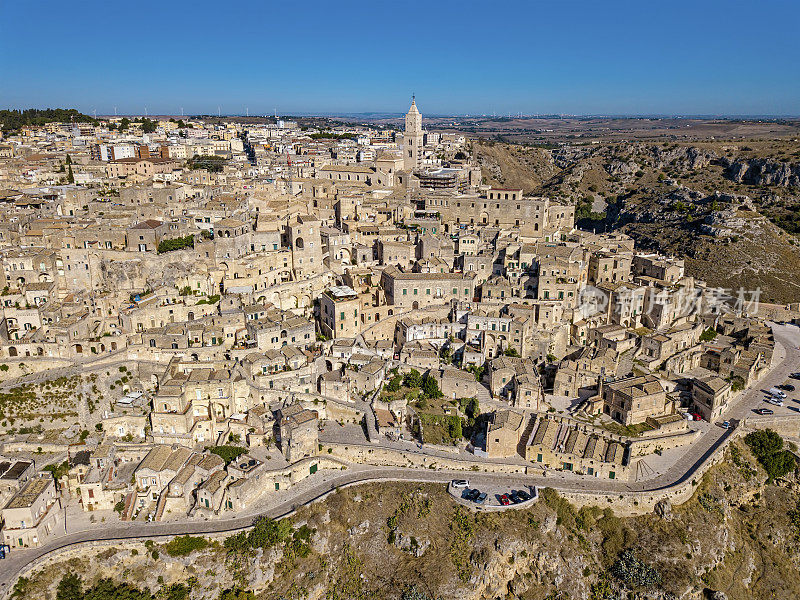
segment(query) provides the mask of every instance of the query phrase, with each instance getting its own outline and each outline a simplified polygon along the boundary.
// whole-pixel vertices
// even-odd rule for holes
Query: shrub
[[[628,585],[635,587],[646,587],[659,585],[662,579],[661,576],[655,568],[642,562],[636,558],[632,550],[628,549],[623,552],[611,568],[610,573],[617,579]]]
[[[189,234],[189,235],[177,238],[166,240],[159,242],[157,249],[158,254],[166,253],[167,252],[189,248],[194,248],[194,238],[193,234]]]
[[[768,481],[783,477],[796,468],[795,456],[783,448],[783,438],[773,430],[767,429],[749,433],[745,438],[745,442],[750,448],[753,454],[768,474]]]
[[[193,552],[205,549],[209,544],[208,539],[186,535],[184,536],[178,536],[165,545],[165,550],[168,555],[173,557],[186,556]]]

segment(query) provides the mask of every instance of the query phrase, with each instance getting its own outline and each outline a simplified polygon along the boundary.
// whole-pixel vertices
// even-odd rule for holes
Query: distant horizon
[[[719,119],[724,120],[772,120],[777,119],[796,120],[800,119],[800,113],[790,114],[747,114],[725,113],[716,114],[662,113],[624,113],[618,114],[596,113],[575,114],[563,113],[517,113],[513,114],[471,113],[437,113],[429,114],[422,111],[423,118],[432,119],[458,118],[515,119],[541,120],[550,119],[676,119],[699,120]],[[220,118],[277,118],[274,113],[251,112],[250,114],[233,112],[216,114],[212,112],[189,112],[180,113],[156,111],[140,112],[98,113],[94,115],[92,111],[87,111],[75,106],[39,105],[41,106],[17,106],[0,108],[0,110],[21,111],[32,109],[38,110],[55,109],[74,109],[85,115],[94,117],[99,120],[128,117],[166,117],[180,119],[195,117]],[[366,117],[389,119],[403,118],[406,112],[370,110],[369,111],[335,112],[317,111],[311,112],[290,111],[276,115],[279,120],[292,117],[311,118]]]

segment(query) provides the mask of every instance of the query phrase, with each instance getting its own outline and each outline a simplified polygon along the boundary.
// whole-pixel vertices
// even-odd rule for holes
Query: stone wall
[[[666,450],[691,444],[698,438],[700,434],[699,430],[695,431],[688,430],[686,431],[657,435],[644,436],[637,438],[627,438],[630,443],[630,457],[633,458],[644,456],[654,453],[657,449],[662,450]]]
[[[522,474],[528,474],[532,468],[524,464],[504,463],[461,459],[420,454],[409,449],[408,451],[390,448],[384,448],[363,444],[324,443],[322,452],[326,452],[331,448],[331,455],[349,462],[370,464],[377,466],[421,468],[426,469],[495,473]]]

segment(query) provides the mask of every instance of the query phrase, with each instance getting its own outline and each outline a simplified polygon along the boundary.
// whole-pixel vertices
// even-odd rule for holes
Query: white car
[[[783,401],[772,397],[766,398],[766,402],[776,406],[783,407],[784,405]]]
[[[461,489],[469,487],[470,484],[468,480],[456,479],[457,480],[452,480],[451,484],[452,488],[457,489]]]

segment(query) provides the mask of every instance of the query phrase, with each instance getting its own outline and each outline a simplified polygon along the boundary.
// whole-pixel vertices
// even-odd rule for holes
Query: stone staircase
[[[155,513],[153,520],[156,521],[160,521],[164,513],[166,503],[167,499],[167,490],[165,489],[161,494],[157,503]]]

